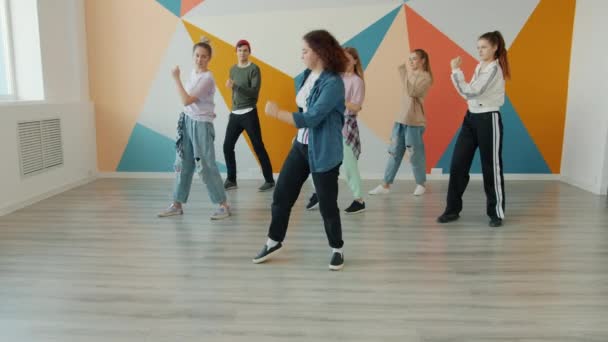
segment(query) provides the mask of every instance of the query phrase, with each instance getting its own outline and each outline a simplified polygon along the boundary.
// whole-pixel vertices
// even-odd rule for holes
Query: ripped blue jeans
[[[391,144],[389,148],[389,159],[385,170],[384,181],[387,184],[392,184],[403,159],[406,150],[409,150],[411,154],[410,161],[417,185],[424,185],[426,181],[426,167],[425,148],[423,140],[423,134],[425,130],[425,126],[410,126],[398,123],[395,123],[391,136]]]
[[[215,152],[214,145],[215,133],[213,123],[194,120],[186,115],[183,122],[181,147],[183,158],[177,153],[175,163],[176,179],[173,196],[175,202],[186,203],[188,199],[191,187],[194,172],[201,176],[203,183],[206,185],[210,199],[214,204],[220,204],[226,202],[226,196],[222,179],[215,158]]]

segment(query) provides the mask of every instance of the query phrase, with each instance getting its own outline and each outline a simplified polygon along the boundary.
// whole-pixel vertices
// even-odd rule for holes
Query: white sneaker
[[[231,213],[230,214],[230,209],[229,207],[221,206],[220,207],[216,209],[216,210],[210,217],[211,220],[221,220],[229,217]]]
[[[162,212],[157,214],[158,218],[167,217],[181,215],[183,215],[183,211],[182,208],[178,208],[176,207],[172,204],[166,209]]]
[[[415,195],[413,196],[420,196],[424,194],[426,190],[425,186],[419,185],[417,185],[413,194]]]
[[[375,188],[369,191],[368,194],[373,195],[385,195],[390,193],[390,189],[385,188],[383,185],[380,185]]]

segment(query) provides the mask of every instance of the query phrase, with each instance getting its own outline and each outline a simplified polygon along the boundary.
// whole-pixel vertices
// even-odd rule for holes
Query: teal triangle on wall
[[[396,16],[403,6],[399,6],[378,20],[343,44],[341,45],[357,48],[363,68],[366,69],[382,41],[383,41],[385,35],[391,26]]]
[[[175,141],[142,125],[137,123],[132,132],[127,145],[117,169],[118,172],[174,172],[173,167],[175,159]],[[226,172],[226,166],[216,161],[220,172]]]
[[[528,132],[508,97],[506,97],[505,103],[501,109],[501,113],[503,124],[503,167],[504,173],[537,174],[550,174],[551,172],[546,162]],[[442,168],[444,173],[449,173],[451,160],[454,148],[460,130],[459,128],[448,147],[435,167]],[[479,151],[476,151],[471,169],[471,173],[481,173],[481,166],[480,162]]]
[[[181,0],[156,0],[156,1],[176,16],[179,17],[181,16]]]

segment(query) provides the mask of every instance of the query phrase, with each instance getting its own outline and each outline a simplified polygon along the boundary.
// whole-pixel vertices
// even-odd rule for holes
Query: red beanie
[[[249,50],[249,52],[251,52],[251,48],[250,43],[246,40],[242,39],[238,41],[235,48],[237,48],[241,46],[245,46],[244,45],[248,46]]]

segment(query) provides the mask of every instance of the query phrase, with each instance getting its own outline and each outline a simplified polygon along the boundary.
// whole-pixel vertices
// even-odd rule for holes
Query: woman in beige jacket
[[[409,55],[409,71],[405,63],[398,67],[403,86],[402,104],[401,109],[396,115],[395,122],[391,137],[391,144],[389,150],[390,157],[387,164],[384,176],[384,183],[369,191],[370,195],[388,194],[392,183],[404,157],[410,161],[417,185],[413,195],[418,196],[424,194],[426,179],[426,162],[423,138],[426,122],[423,101],[433,81],[428,53],[421,49],[416,49]]]

